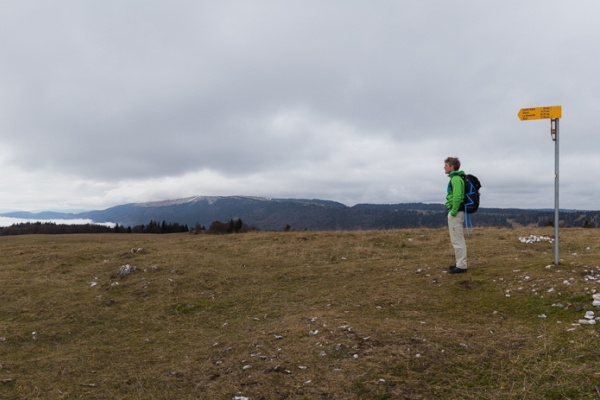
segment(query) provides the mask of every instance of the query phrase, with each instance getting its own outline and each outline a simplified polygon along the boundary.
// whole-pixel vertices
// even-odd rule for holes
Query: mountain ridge
[[[51,219],[89,219],[97,223],[111,222],[126,226],[133,226],[145,224],[152,220],[183,224],[193,227],[196,223],[207,227],[214,221],[226,222],[232,219],[241,219],[247,224],[265,230],[280,230],[288,225],[294,229],[326,230],[381,229],[410,228],[437,228],[446,226],[446,210],[444,205],[436,203],[360,204],[349,206],[332,200],[271,198],[252,196],[194,196],[185,198],[139,203],[130,203],[99,210],[71,213],[49,212],[12,212],[0,214],[7,217],[44,220]],[[530,226],[543,226],[554,221],[553,211],[542,210],[487,208],[481,207],[477,213],[471,216],[475,226],[492,226],[507,227]],[[561,224],[568,227],[581,226],[600,227],[600,211],[587,211],[561,210]]]

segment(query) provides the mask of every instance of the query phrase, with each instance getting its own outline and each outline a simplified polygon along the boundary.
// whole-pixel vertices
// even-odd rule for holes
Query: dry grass
[[[82,235],[5,237],[0,241],[2,282],[0,330],[0,399],[231,399],[236,396],[261,399],[598,399],[600,336],[597,326],[573,326],[592,306],[592,290],[600,290],[600,284],[584,277],[600,269],[600,230],[564,228],[561,232],[561,267],[544,268],[554,260],[552,243],[522,244],[518,236],[553,234],[550,229],[476,229],[468,239],[470,266],[469,274],[454,276],[444,272],[454,259],[446,230],[404,230],[386,231],[257,233],[224,236],[194,235]],[[116,275],[123,264],[136,265],[138,271],[124,278]],[[132,255],[130,248],[146,249]]]

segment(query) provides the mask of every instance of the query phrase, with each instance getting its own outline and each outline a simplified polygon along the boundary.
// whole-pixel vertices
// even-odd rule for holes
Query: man
[[[460,163],[459,158],[449,157],[445,161],[444,168],[445,172],[450,178],[447,189],[446,203],[445,204],[448,211],[448,224],[450,235],[450,239],[455,251],[456,264],[449,267],[449,273],[454,274],[467,272],[467,251],[463,231],[463,227],[465,219],[464,211],[461,207],[464,200],[465,192],[464,172],[460,170]]]

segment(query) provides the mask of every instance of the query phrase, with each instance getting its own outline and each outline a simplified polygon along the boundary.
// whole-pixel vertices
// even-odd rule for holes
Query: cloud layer
[[[505,2],[494,4],[469,1],[379,2],[333,1],[119,2],[65,1],[58,4],[39,1],[8,2],[0,4],[0,50],[4,61],[0,65],[0,160],[4,209],[96,209],[129,202],[140,202],[199,195],[243,195],[332,199],[351,205],[358,203],[443,202],[446,178],[443,174],[443,160],[450,155],[462,158],[464,169],[481,177],[484,207],[553,207],[555,147],[549,136],[549,121],[518,121],[517,112],[524,107],[562,105],[560,153],[561,208],[596,209],[600,186],[590,176],[600,165],[595,153],[599,142],[593,118],[600,104],[600,84],[596,76],[600,42],[596,19],[600,6],[596,1],[586,0],[567,5],[557,1]]]

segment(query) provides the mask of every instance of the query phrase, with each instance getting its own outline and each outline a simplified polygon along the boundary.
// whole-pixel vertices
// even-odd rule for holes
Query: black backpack
[[[482,186],[478,178],[471,174],[467,174],[462,176],[465,183],[465,197],[461,205],[461,209],[464,209],[467,214],[471,214],[476,212],[478,210],[480,202],[480,195],[479,190]]]

